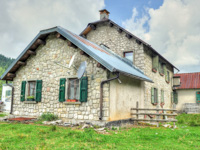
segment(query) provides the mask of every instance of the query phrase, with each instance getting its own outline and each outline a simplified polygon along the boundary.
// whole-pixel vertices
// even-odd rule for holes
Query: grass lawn
[[[177,129],[149,127],[145,127],[131,128],[115,130],[109,130],[107,134],[98,134],[91,128],[83,130],[73,129],[64,127],[46,126],[34,124],[26,124],[14,123],[10,124],[1,122],[0,125],[0,149],[4,150],[9,149],[15,150],[16,149],[26,149],[30,150],[34,149],[55,149],[59,150],[66,149],[126,149],[164,149],[168,150],[185,149],[200,149],[200,126],[196,126],[192,127],[185,124],[179,124]]]

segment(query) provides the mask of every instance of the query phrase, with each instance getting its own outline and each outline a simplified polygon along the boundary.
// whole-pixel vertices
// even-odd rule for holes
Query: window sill
[[[152,70],[154,73],[158,72],[156,71],[158,70],[153,68]]]
[[[81,102],[64,102],[65,105],[81,105]]]
[[[34,101],[26,101],[23,103],[28,104],[36,104],[38,102]]]

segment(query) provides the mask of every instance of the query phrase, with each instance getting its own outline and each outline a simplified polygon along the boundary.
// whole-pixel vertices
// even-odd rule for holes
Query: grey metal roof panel
[[[6,71],[1,77],[2,80],[6,75],[25,53],[31,46],[41,35],[48,34],[53,32],[57,32],[59,33],[78,47],[90,56],[101,64],[110,71],[113,72],[120,72],[126,75],[143,80],[150,82],[152,82],[152,80],[143,74],[143,73],[133,66],[131,66],[127,63],[118,57],[115,56],[111,53],[102,48],[96,44],[86,39],[82,38],[82,37],[71,32],[61,27],[58,26],[50,29],[40,31],[39,33],[32,41],[24,50],[19,56],[10,66]]]
[[[58,27],[60,33],[66,38],[89,55],[100,63],[106,68],[112,72],[114,72],[118,71],[127,75],[129,75],[135,78],[136,77],[139,79],[151,82],[153,81],[142,73],[142,72],[135,68],[130,66],[129,64],[116,57],[111,53],[110,53],[98,45],[86,39],[71,32],[61,27]]]

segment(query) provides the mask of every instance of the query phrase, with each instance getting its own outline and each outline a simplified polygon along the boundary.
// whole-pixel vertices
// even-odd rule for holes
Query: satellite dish
[[[83,62],[82,62],[79,68],[77,74],[79,80],[84,74],[87,66],[87,62],[85,61]]]
[[[68,68],[70,68],[74,61],[75,57],[77,53],[75,53],[72,57],[69,64]]]

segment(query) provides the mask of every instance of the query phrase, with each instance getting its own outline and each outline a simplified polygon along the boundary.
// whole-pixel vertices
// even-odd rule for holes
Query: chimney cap
[[[106,14],[110,14],[110,12],[108,10],[104,9],[98,11],[101,13],[105,12]]]

